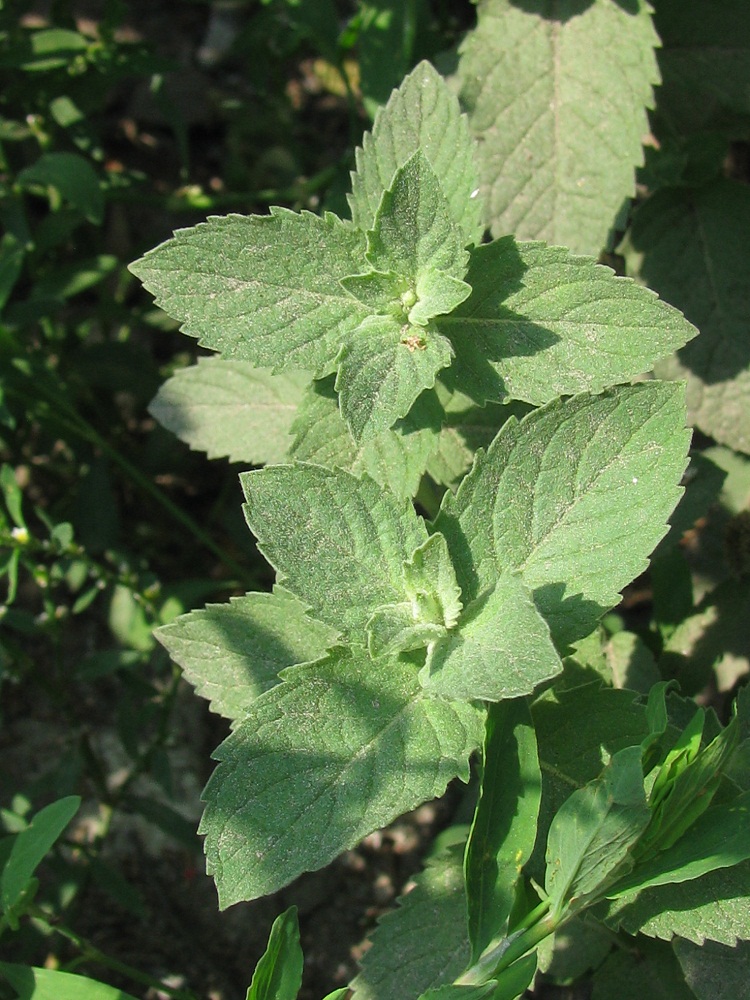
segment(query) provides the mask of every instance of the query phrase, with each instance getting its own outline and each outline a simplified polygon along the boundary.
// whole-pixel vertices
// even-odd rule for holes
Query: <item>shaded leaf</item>
[[[750,979],[750,941],[738,942],[733,948],[713,942],[707,942],[701,946],[678,937],[673,940],[673,947],[688,985],[698,1000],[715,1000],[719,997],[741,997]]]

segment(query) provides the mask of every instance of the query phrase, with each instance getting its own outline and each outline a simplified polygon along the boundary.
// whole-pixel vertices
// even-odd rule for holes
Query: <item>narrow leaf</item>
[[[220,763],[205,789],[206,808],[200,829],[206,836],[207,867],[216,880],[221,906],[275,892],[302,872],[320,868],[375,829],[426,800],[441,794],[451,777],[468,778],[468,758],[481,738],[481,714],[470,706],[455,705],[423,696],[412,665],[393,660],[386,670],[374,672],[366,652],[354,650],[307,667],[291,668],[282,682],[254,702],[246,717],[215,753]]]
[[[647,4],[638,0],[629,5],[599,0],[584,4],[574,0],[539,0],[521,5],[510,0],[483,0],[479,6],[477,28],[468,34],[462,46],[459,67],[462,102],[469,112],[472,130],[480,140],[478,155],[482,189],[488,208],[487,217],[495,234],[516,233],[521,239],[540,239],[596,256],[604,246],[623,201],[633,195],[635,188],[634,168],[642,163],[642,137],[648,130],[645,108],[652,106],[652,87],[659,79],[653,47],[658,44]],[[611,53],[611,58],[601,59],[601,52]]]
[[[19,1000],[136,1000],[132,995],[116,988],[83,976],[44,968],[37,968],[4,962],[0,962],[0,972],[17,992]]]
[[[245,1000],[295,1000],[302,985],[303,957],[299,939],[299,928],[296,907],[292,906],[274,920],[266,950],[257,965]]]

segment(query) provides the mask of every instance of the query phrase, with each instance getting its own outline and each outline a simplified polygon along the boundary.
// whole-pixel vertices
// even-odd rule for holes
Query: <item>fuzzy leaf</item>
[[[677,357],[658,364],[657,373],[662,377],[688,380],[688,416],[695,425],[721,443],[750,454],[750,440],[750,280],[745,262],[750,256],[750,190],[744,183],[722,180],[701,189],[672,188],[658,192],[635,213],[629,241],[636,253],[628,258],[642,280],[680,310],[701,330],[700,336],[678,352]]]
[[[320,659],[339,637],[335,630],[312,619],[306,613],[304,605],[278,587],[273,593],[252,593],[230,599],[229,603],[209,605],[204,609],[193,611],[158,629],[155,634],[199,694],[209,700],[212,711],[230,719],[242,719],[253,700],[277,683],[279,673],[287,667]]]
[[[458,630],[438,639],[430,650],[426,664],[420,673],[420,679],[428,691],[454,699],[499,701],[531,693],[536,685],[560,672],[563,666],[552,642],[547,624],[535,606],[533,598],[518,574],[508,571],[500,574],[493,588],[476,599],[460,618]]]
[[[399,500],[366,477],[359,479],[344,471],[303,464],[294,466],[275,466],[243,474],[240,478],[247,501],[245,508],[248,524],[258,538],[260,549],[277,571],[278,581],[312,609],[313,617],[342,631],[345,637],[364,645],[366,624],[374,609],[403,600],[403,564],[427,538],[426,528],[408,500]]]
[[[583,395],[553,402],[518,421],[507,422],[485,454],[480,454],[455,496],[447,495],[435,526],[446,536],[465,605],[492,587],[503,570],[518,570],[558,645],[566,645],[590,633],[601,615],[618,602],[618,591],[646,568],[648,555],[666,530],[668,517],[680,495],[679,481],[686,465],[689,434],[684,428],[683,388],[676,384],[649,382],[615,388],[599,396]]]
[[[232,461],[245,461],[256,465],[283,462],[291,442],[290,429],[303,395],[303,389],[309,382],[309,376],[295,372],[273,374],[248,363],[217,358],[200,358],[197,364],[180,370],[163,384],[148,411],[164,426],[195,450],[205,451],[209,458],[227,457]]]
[[[481,715],[475,709],[424,697],[411,664],[392,661],[387,670],[375,671],[365,651],[357,651],[286,672],[284,681],[255,701],[246,717],[215,753],[220,762],[205,790],[206,809],[200,828],[206,835],[207,868],[215,877],[222,907],[276,891],[304,871],[319,869],[374,829],[384,826],[398,815],[443,792],[448,781],[457,775],[468,780],[468,758],[481,738]]]
[[[365,263],[365,235],[329,213],[323,217],[273,208],[270,216],[217,216],[192,228],[177,231],[173,238],[152,250],[130,267],[164,310],[182,323],[182,330],[227,358],[278,369],[308,369],[318,376],[331,372],[341,344],[368,313],[342,288],[339,279],[362,270]]]
[[[398,907],[384,915],[372,935],[372,946],[363,957],[359,974],[352,983],[355,1000],[417,1000],[425,989],[449,983],[466,968],[470,955],[466,924],[466,900],[462,867],[462,845],[455,845],[429,860],[424,870],[416,877],[414,887],[400,899]]]
[[[614,996],[620,1000],[641,1000],[644,996],[652,1000],[695,1000],[693,995],[685,982],[680,967],[670,948],[658,942],[639,941],[636,948],[616,948],[601,966],[594,972],[591,1000],[611,1000]]]
[[[423,390],[432,388],[438,371],[451,363],[453,352],[449,341],[435,329],[418,327],[399,323],[395,317],[381,315],[365,318],[339,356],[339,372],[336,383],[342,414],[356,440],[376,435],[387,430],[400,418],[405,417]]]
[[[559,395],[588,391],[596,392],[613,383],[625,381],[651,369],[657,361],[677,349],[698,332],[678,312],[629,279],[615,277],[611,270],[585,258],[573,256],[565,250],[532,243],[517,243],[510,236],[473,249],[467,278],[473,294],[449,316],[437,318],[437,327],[452,341],[456,356],[447,381],[480,402],[513,398],[540,405]]]
[[[597,256],[604,246],[623,203],[635,190],[634,168],[643,162],[641,141],[648,128],[645,108],[652,106],[652,87],[659,79],[653,47],[658,44],[648,4],[639,0],[626,4],[597,0],[584,4],[577,0],[532,0],[521,5],[511,0],[484,0],[479,4],[478,25],[462,44],[459,71],[462,104],[468,109],[473,133],[480,139],[478,156],[482,190],[487,206],[486,215],[494,234],[516,233],[520,239],[539,239]]]
[[[362,146],[356,153],[356,171],[352,175],[352,193],[349,198],[353,222],[363,231],[371,230],[384,192],[390,188],[396,172],[418,150],[422,151],[438,179],[449,204],[452,219],[462,230],[465,243],[476,241],[482,233],[481,207],[476,197],[478,185],[473,157],[474,149],[466,118],[460,111],[458,101],[435,69],[424,60],[406,77],[398,90],[394,91],[385,107],[379,110],[371,133],[365,133]]]
[[[303,397],[292,431],[294,438],[288,454],[291,459],[332,467],[337,466],[358,475],[365,472],[378,483],[387,487],[399,497],[413,497],[417,492],[422,475],[439,446],[439,436],[444,412],[434,392],[427,391],[419,397],[405,418],[388,430],[359,442],[354,441],[341,415],[333,379],[314,381]]]
[[[689,941],[676,937],[673,942],[673,947],[688,985],[698,1000],[715,1000],[720,997],[740,997],[747,988],[750,977],[750,941],[738,942],[733,948],[712,942],[699,946]]]

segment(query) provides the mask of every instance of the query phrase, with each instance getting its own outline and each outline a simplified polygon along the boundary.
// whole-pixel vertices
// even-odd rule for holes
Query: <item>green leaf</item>
[[[19,1000],[136,1000],[132,995],[116,988],[83,976],[44,968],[34,968],[0,961],[0,972],[17,992]]]
[[[572,256],[567,250],[534,243],[518,243],[510,236],[472,249],[467,279],[473,294],[450,315],[436,319],[437,328],[451,339],[456,355],[448,380],[477,401],[517,399],[540,405],[559,395],[596,391],[651,370],[655,362],[674,351],[697,333],[681,314],[629,279],[615,277],[611,270],[587,258]]]
[[[669,947],[658,942],[638,940],[636,947],[615,949],[593,976],[592,1000],[611,1000],[616,997],[620,1000],[641,1000],[644,996],[652,1000],[696,1000],[686,984],[679,965]]]
[[[12,846],[0,874],[0,905],[5,913],[13,908],[25,891],[37,867],[60,836],[77,811],[81,803],[80,796],[67,796],[45,807],[34,816],[28,827],[14,835]]]
[[[690,881],[653,887],[639,893],[635,892],[610,903],[602,916],[608,925],[616,928],[621,926],[631,934],[637,931],[669,941],[675,934],[699,944],[706,940],[711,940],[732,946],[740,938],[746,938],[750,919],[750,862],[746,861],[733,867],[717,869]]]
[[[417,1000],[425,990],[450,983],[466,968],[470,953],[466,925],[466,899],[462,866],[463,845],[459,844],[441,852],[427,862],[425,869],[415,879],[415,886],[400,899],[398,907],[381,917],[371,937],[372,944],[362,959],[360,972],[352,984],[356,1000]]]
[[[22,271],[26,249],[18,238],[10,232],[6,232],[0,240],[0,311],[4,308]]]
[[[350,340],[342,349],[338,358],[339,370],[335,386],[338,392],[341,412],[356,440],[375,435],[387,430],[400,418],[405,417],[423,390],[433,388],[437,372],[451,364],[453,352],[450,342],[432,326],[424,328],[401,323],[393,316],[375,315],[366,318],[354,332]]]
[[[402,81],[413,61],[412,54],[416,38],[429,29],[430,10],[425,0],[418,0],[405,3],[400,0],[363,0],[358,5],[360,24],[357,40],[360,86],[365,106],[370,114],[374,114],[378,106],[388,100],[392,89]]]
[[[469,934],[472,947],[471,963],[475,963],[494,938],[507,936],[509,918],[516,899],[517,886],[521,871],[534,846],[541,793],[541,778],[535,733],[526,699],[516,699],[489,706],[484,747],[481,789],[466,850],[465,867]]]
[[[701,335],[656,369],[660,377],[688,379],[688,415],[694,424],[722,444],[750,453],[750,409],[746,404],[750,389],[750,331],[747,321],[750,304],[750,279],[744,263],[750,253],[750,191],[745,184],[728,180],[720,180],[701,189],[673,188],[658,192],[635,212],[629,239],[636,255],[628,258],[641,280],[678,308],[700,329]]]
[[[647,568],[647,556],[666,530],[668,517],[680,496],[679,482],[685,467],[689,433],[684,429],[683,388],[676,384],[648,382],[614,388],[599,396],[583,395],[553,402],[518,421],[506,423],[485,455],[480,454],[455,496],[447,495],[435,527],[446,536],[465,605],[494,586],[502,571],[517,569],[547,622],[558,648],[591,633],[599,617],[619,601],[619,590]]]
[[[304,395],[292,428],[294,438],[289,450],[289,458],[330,467],[337,466],[358,475],[365,472],[374,480],[400,497],[412,497],[416,495],[422,475],[430,459],[439,447],[439,435],[444,412],[434,392],[427,391],[419,397],[405,418],[395,424],[393,428],[358,442],[354,441],[341,415],[332,378],[314,381]]]
[[[470,700],[479,699],[494,701],[530,694],[536,685],[562,671],[562,664],[552,641],[548,626],[537,609],[531,594],[517,572],[500,573],[491,590],[484,593],[471,604],[460,618],[458,630],[438,639],[430,650],[426,664],[419,676],[427,690],[445,697]]]
[[[275,207],[269,216],[239,216],[215,217],[190,229],[182,230],[129,267],[155,297],[158,305],[183,324],[182,330],[228,358],[277,369],[309,369],[318,377],[333,371],[340,346],[368,313],[342,287],[339,279],[362,270],[365,263],[365,235],[329,213],[321,218],[306,212],[299,214]]]
[[[304,871],[319,869],[367,834],[424,801],[441,794],[451,777],[468,778],[468,758],[481,739],[482,716],[475,708],[424,697],[411,664],[392,661],[386,670],[374,671],[366,652],[354,649],[313,665],[287,670],[284,681],[254,701],[245,718],[215,753],[220,762],[205,790],[206,809],[200,829],[206,836],[207,867],[216,880],[221,907],[276,891]]]
[[[164,426],[195,450],[205,451],[209,458],[227,457],[232,461],[245,461],[256,465],[283,462],[291,442],[290,429],[310,377],[296,372],[274,374],[244,362],[201,357],[196,364],[180,370],[163,384],[148,411]]]
[[[643,162],[641,143],[648,126],[645,108],[652,106],[652,86],[660,81],[653,49],[658,43],[648,4],[639,0],[626,4],[597,0],[582,5],[578,0],[539,0],[521,5],[510,0],[484,0],[479,5],[477,28],[468,34],[460,50],[459,74],[462,104],[468,109],[473,133],[479,138],[478,155],[482,191],[488,207],[487,218],[495,235],[514,233],[521,239],[539,239],[597,256],[605,244],[623,203],[635,190],[634,168]]]
[[[240,478],[247,501],[245,508],[248,523],[258,538],[261,550],[277,572],[278,581],[312,609],[313,617],[341,631],[346,638],[364,645],[366,624],[374,609],[403,600],[403,565],[427,538],[426,528],[409,501],[396,498],[367,477],[359,479],[344,471],[303,464],[294,466],[274,466],[243,474]]]
[[[658,57],[663,82],[657,93],[657,108],[672,133],[688,134],[710,127],[718,127],[740,137],[746,136],[746,122],[750,109],[750,10],[744,0],[720,0],[710,18],[705,17],[706,8],[702,0],[658,0],[654,19],[662,42]]]
[[[336,631],[309,618],[303,605],[278,587],[272,594],[252,593],[230,599],[230,603],[209,605],[205,609],[193,611],[158,629],[155,634],[199,694],[210,702],[211,710],[229,719],[242,719],[254,699],[276,684],[281,671],[287,667],[320,659],[337,639]]]
[[[423,60],[407,77],[376,116],[372,132],[365,134],[362,147],[356,154],[356,172],[352,174],[352,193],[349,198],[353,222],[363,231],[371,230],[384,192],[391,187],[395,174],[417,150],[421,150],[438,179],[449,204],[452,219],[462,229],[465,244],[478,240],[482,232],[481,207],[476,197],[478,185],[473,157],[474,148],[465,115],[461,115],[457,99],[433,67]]]
[[[715,1000],[720,997],[741,997],[750,979],[750,941],[740,941],[732,948],[713,942],[708,942],[700,946],[678,937],[673,940],[673,947],[688,985],[698,1000]]]
[[[245,1000],[295,1000],[302,985],[303,957],[299,939],[299,928],[296,907],[292,906],[274,920],[266,950],[257,965]]]
[[[551,898],[552,912],[562,913],[568,908],[576,909],[585,904],[585,898],[601,890],[617,868],[627,861],[630,850],[648,824],[650,816],[644,793],[640,746],[620,750],[611,760],[600,777],[570,795],[552,821],[548,837],[545,888]]]
[[[96,171],[87,159],[75,153],[65,152],[50,152],[42,154],[36,162],[18,173],[17,180],[19,184],[26,187],[39,185],[56,190],[61,198],[70,204],[72,208],[79,210],[86,219],[95,224],[102,223],[104,212],[104,197]]]

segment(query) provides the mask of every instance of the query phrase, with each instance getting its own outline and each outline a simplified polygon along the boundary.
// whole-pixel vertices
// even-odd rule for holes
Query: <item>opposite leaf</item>
[[[367,653],[357,651],[286,672],[285,681],[254,702],[247,716],[215,753],[220,761],[205,790],[206,809],[200,828],[206,835],[207,868],[215,877],[222,907],[276,891],[304,871],[319,869],[373,830],[385,825],[398,815],[442,793],[448,781],[455,776],[468,780],[468,758],[481,739],[481,714],[471,707],[426,697],[419,686],[413,665],[393,660],[386,670],[374,671]]]
[[[465,604],[491,589],[504,571],[517,570],[530,591],[558,646],[569,644],[589,634],[602,614],[617,603],[620,590],[647,567],[647,557],[667,528],[667,519],[680,496],[679,482],[687,462],[688,433],[684,426],[684,387],[671,383],[646,382],[612,389],[598,397],[585,395],[555,401],[525,417],[521,422],[508,421],[485,454],[479,456],[455,497],[447,495],[435,525],[446,537]]]

